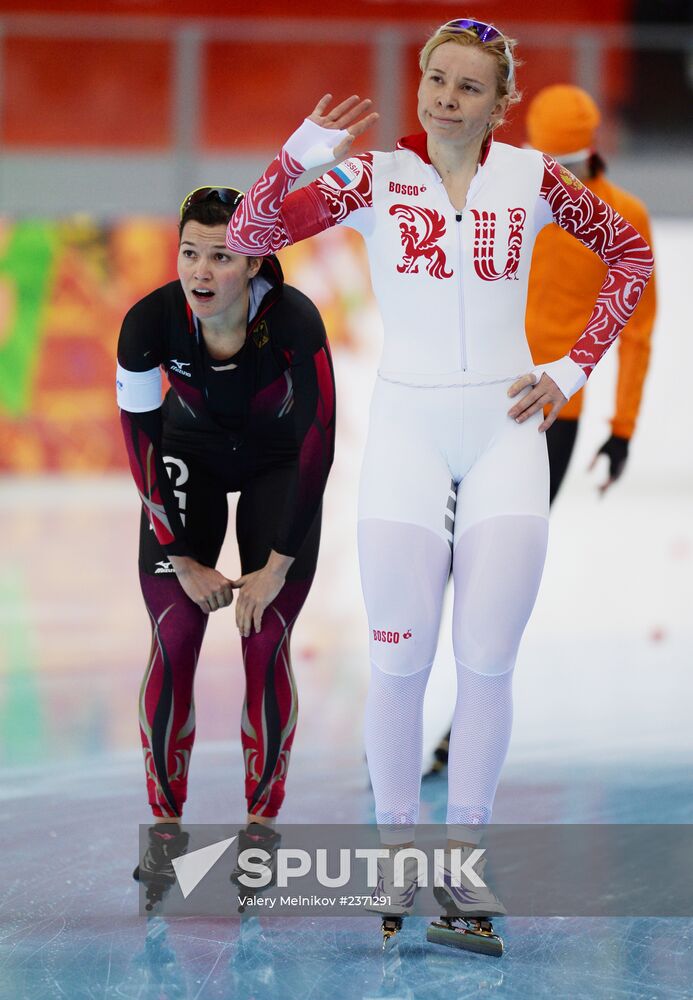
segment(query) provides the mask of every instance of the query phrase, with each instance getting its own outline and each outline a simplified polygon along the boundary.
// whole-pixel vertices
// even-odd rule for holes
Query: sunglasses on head
[[[236,189],[227,187],[203,186],[192,191],[185,197],[180,206],[180,219],[182,219],[185,213],[192,205],[211,200],[216,200],[227,206],[233,211],[237,206],[244,196],[244,193]]]
[[[472,19],[456,19],[445,24],[441,30],[450,31],[460,31],[473,30],[482,43],[491,42],[498,39],[503,41],[505,48],[505,54],[508,65],[508,85],[512,86],[514,79],[514,65],[512,55],[506,40],[502,33],[493,25]]]

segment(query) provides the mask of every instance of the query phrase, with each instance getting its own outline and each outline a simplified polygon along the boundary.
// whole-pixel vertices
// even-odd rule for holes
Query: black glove
[[[609,479],[604,488],[619,479],[624,470],[628,457],[629,439],[615,435],[611,435],[610,437],[598,451],[595,460],[600,455],[606,455],[609,460]]]

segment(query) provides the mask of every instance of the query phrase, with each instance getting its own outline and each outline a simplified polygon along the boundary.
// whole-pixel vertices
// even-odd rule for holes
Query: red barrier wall
[[[297,0],[290,7],[291,19],[314,18],[364,23],[364,42],[341,41],[337,25],[331,43],[296,42],[281,36],[287,4],[272,0],[261,5],[180,0],[104,3],[97,0],[25,0],[20,6],[0,1],[0,12],[148,16],[141,21],[150,27],[159,15],[167,20],[160,41],[16,36],[9,26],[3,48],[5,98],[0,126],[0,140],[6,148],[136,149],[143,152],[170,148],[172,138],[174,44],[168,33],[172,18],[276,18],[272,41],[260,45],[220,40],[206,43],[203,53],[203,93],[199,137],[202,150],[274,150],[326,89],[340,95],[355,92],[376,96],[371,21],[420,25],[421,41],[440,22],[459,14],[458,5],[354,1],[347,7]],[[570,45],[555,49],[530,46],[531,23],[622,23],[630,13],[627,0],[587,0],[562,7],[546,0],[518,11],[517,5],[501,0],[477,12],[500,24],[522,21],[524,37],[519,39],[523,63],[517,78],[528,99],[543,85],[574,78]],[[609,57],[603,83],[606,117],[623,102],[628,57],[617,53]],[[414,99],[418,74],[416,46],[407,51],[404,132],[417,130]],[[521,115],[517,111],[503,138],[513,142],[522,142]]]

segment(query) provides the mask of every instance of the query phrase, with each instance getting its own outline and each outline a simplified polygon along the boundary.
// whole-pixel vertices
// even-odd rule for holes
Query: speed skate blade
[[[465,927],[450,927],[434,922],[427,929],[426,937],[429,942],[484,954],[494,957],[500,957],[503,952],[503,943],[500,937],[494,934],[484,934]]]

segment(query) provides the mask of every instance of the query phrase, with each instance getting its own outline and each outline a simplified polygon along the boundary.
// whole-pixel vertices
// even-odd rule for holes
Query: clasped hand
[[[176,573],[179,582],[186,595],[207,614],[230,605],[233,600],[232,582],[215,569],[207,566],[190,557],[176,556],[170,556],[169,559]]]
[[[235,581],[231,581],[232,588],[239,590],[236,605],[236,621],[241,637],[249,637],[253,626],[256,632],[260,632],[264,611],[280,592],[285,582],[284,574],[266,566],[261,569],[244,575]]]
[[[281,590],[285,581],[285,573],[268,565],[259,570],[246,574],[235,580],[229,580],[215,569],[204,565],[189,557],[171,556],[170,559],[184,592],[207,614],[231,605],[233,598],[233,590],[237,589],[239,593],[236,604],[236,621],[240,634],[244,637],[249,637],[253,625],[256,632],[260,632],[264,611]]]

